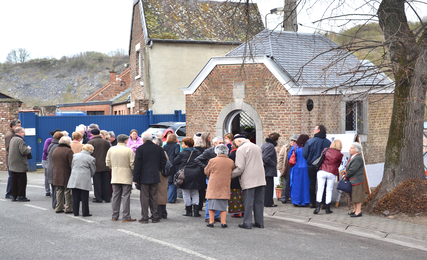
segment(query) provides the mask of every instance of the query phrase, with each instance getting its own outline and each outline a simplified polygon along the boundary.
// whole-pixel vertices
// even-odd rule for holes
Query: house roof
[[[0,92],[0,99],[14,99],[14,98]]]
[[[116,104],[126,102],[130,102],[130,97],[129,99],[131,92],[131,88],[128,88],[128,89],[122,92],[115,97],[110,100],[110,101],[114,102],[111,104]]]
[[[393,82],[372,63],[358,60],[356,56],[345,50],[340,49],[338,45],[321,34],[301,33],[264,30],[246,43],[241,45],[226,55],[228,57],[234,57],[267,56],[271,58],[286,71],[295,83],[302,87],[315,88],[359,88],[374,87],[378,90],[390,87]]]
[[[224,2],[197,0],[184,1],[180,0],[134,0],[134,5],[139,4],[140,13],[145,40],[147,45],[152,41],[172,41],[202,43],[219,43],[238,44],[246,41],[246,35],[250,37],[263,30],[264,26],[257,5],[253,4]],[[246,17],[248,7],[250,16],[249,22]],[[250,28],[248,33],[245,28]]]
[[[369,61],[360,61],[351,53],[341,50],[336,50],[339,46],[322,35],[305,33],[283,32],[264,30],[249,41],[236,48],[224,57],[212,57],[187,88],[181,88],[185,94],[193,94],[209,74],[217,65],[253,64],[260,63],[264,64],[270,71],[287,90],[291,95],[314,95],[325,94],[329,95],[363,93],[369,90],[373,93],[390,93],[394,90],[392,81]]]
[[[110,87],[111,87],[111,82],[109,82],[106,84],[91,95],[87,98],[82,101],[84,102],[89,102],[100,93],[106,90]],[[130,73],[130,68],[128,68],[125,70],[119,75],[116,77],[121,81],[122,81],[126,75]]]

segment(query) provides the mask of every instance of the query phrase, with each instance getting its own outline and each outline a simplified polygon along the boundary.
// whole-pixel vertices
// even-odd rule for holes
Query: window
[[[176,130],[176,134],[180,137],[185,137],[186,135],[186,126],[181,126],[180,128]]]
[[[87,115],[104,115],[104,111],[87,111]]]
[[[135,47],[136,54],[135,61],[136,75],[135,79],[140,79],[141,77],[141,58],[140,43],[138,43]]]
[[[364,134],[365,132],[364,124],[364,120],[363,101],[347,101],[345,104],[345,132],[347,133],[351,133]]]

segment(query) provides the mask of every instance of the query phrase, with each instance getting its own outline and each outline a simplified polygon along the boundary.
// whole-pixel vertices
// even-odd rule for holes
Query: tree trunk
[[[398,184],[407,179],[424,179],[423,146],[422,138],[424,118],[424,114],[427,80],[427,45],[425,40],[426,32],[417,40],[409,28],[405,13],[405,0],[383,0],[378,11],[380,25],[384,33],[385,39],[385,44],[388,48],[392,67],[395,78],[395,86],[394,101],[389,135],[386,150],[384,172],[382,182],[380,188],[375,196],[366,207],[365,210],[372,211],[375,207],[379,199],[394,189]]]

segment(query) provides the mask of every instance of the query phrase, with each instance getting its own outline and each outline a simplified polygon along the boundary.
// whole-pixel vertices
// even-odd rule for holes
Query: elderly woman
[[[63,136],[59,141],[59,145],[54,151],[52,155],[53,167],[53,183],[56,187],[56,191],[57,203],[55,209],[56,213],[60,213],[64,212],[64,195],[66,204],[65,207],[65,213],[73,213],[72,206],[72,199],[71,190],[67,186],[71,172],[71,167],[73,156],[73,152],[70,147],[71,143],[71,139],[67,136]]]
[[[179,186],[182,190],[186,213],[183,214],[183,216],[193,216],[192,211],[192,206],[194,211],[194,217],[200,217],[199,210],[199,190],[202,184],[200,182],[200,176],[201,172],[199,167],[194,160],[200,155],[200,152],[194,148],[194,141],[192,137],[187,137],[182,140],[182,145],[183,151],[179,153],[177,157],[174,160],[174,164],[178,169],[182,169],[185,165],[185,177],[184,182]]]
[[[130,132],[130,138],[129,138],[127,143],[127,147],[130,147],[136,154],[136,149],[141,145],[143,144],[143,140],[138,136],[138,131],[134,129],[133,128]]]
[[[102,137],[104,139],[108,141],[109,141],[110,135],[108,132],[109,131],[104,130],[100,130],[100,134]]]
[[[73,132],[72,134],[72,138],[73,140],[70,146],[73,151],[73,153],[78,153],[82,151],[83,144],[81,143],[83,136],[80,132]]]
[[[166,205],[168,201],[168,181],[169,177],[164,176],[159,172],[160,179],[160,183],[158,184],[157,211],[158,213],[160,218],[167,219],[168,214],[166,209]],[[161,138],[155,138],[154,140],[153,138],[153,142],[161,147],[163,146],[163,142]],[[167,160],[169,160],[166,150],[165,153]]]
[[[177,136],[174,134],[170,134],[167,138],[167,142],[163,147],[163,148],[167,155],[169,161],[170,161],[172,165],[175,158],[180,152],[180,146],[177,142]],[[170,177],[168,177],[168,203],[175,203],[177,198],[177,188],[174,184],[173,181],[174,175],[177,171],[176,166],[173,166],[171,169],[172,173]]]
[[[349,216],[353,217],[362,217],[361,206],[365,199],[364,186],[365,179],[364,176],[364,163],[363,159],[361,155],[362,151],[362,147],[360,143],[355,142],[350,146],[349,152],[351,156],[347,164],[346,169],[346,174],[342,176],[349,180],[352,185],[351,198],[353,203],[354,209],[354,213]]]
[[[57,202],[56,197],[56,188],[53,183],[53,164],[52,155],[55,149],[58,147],[60,138],[64,137],[63,136],[62,132],[59,132],[59,131],[54,133],[52,141],[47,150],[48,155],[47,156],[47,174],[48,182],[51,186],[52,207],[54,210]]]
[[[342,145],[341,140],[336,139],[331,143],[330,147],[325,154],[322,164],[319,169],[317,173],[317,186],[316,205],[316,209],[312,212],[315,214],[319,214],[325,183],[326,181],[326,196],[325,200],[326,206],[325,213],[328,214],[333,213],[330,209],[330,207],[334,182],[338,175],[338,169],[342,161],[343,154],[341,153]]]
[[[228,202],[230,195],[231,173],[235,167],[233,160],[228,158],[228,147],[222,144],[220,144],[215,147],[215,152],[218,156],[208,161],[210,162],[207,165],[204,170],[205,174],[209,177],[209,184],[207,189],[206,198],[210,200],[208,205],[209,209],[209,224],[207,224],[207,227],[214,227],[215,210],[220,210],[221,228],[227,228],[226,219],[226,213]]]
[[[87,217],[92,216],[89,212],[89,193],[92,189],[92,185],[91,178],[94,174],[96,169],[95,162],[95,158],[91,156],[94,148],[91,144],[85,144],[82,148],[81,152],[73,155],[71,170],[71,175],[68,182],[67,188],[72,189],[73,204],[73,208],[74,216],[79,216],[79,212],[80,200],[82,203],[82,209],[83,217]]]

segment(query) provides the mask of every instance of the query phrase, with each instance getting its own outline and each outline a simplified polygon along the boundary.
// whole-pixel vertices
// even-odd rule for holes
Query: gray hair
[[[218,143],[218,141],[223,141],[223,138],[219,136],[218,136],[213,139],[213,143]]]
[[[228,155],[229,150],[227,146],[223,144],[220,144],[216,146],[215,149],[215,153],[218,155],[223,154]]]
[[[93,128],[99,129],[99,126],[96,124],[93,123],[89,125],[89,129],[95,129]]]
[[[17,134],[22,133],[20,132],[25,132],[24,128],[22,127],[17,127],[14,129],[14,133]]]
[[[110,136],[111,137],[115,137],[115,135],[114,131],[108,131],[108,133]]]
[[[64,144],[71,145],[71,138],[68,136],[64,136],[60,138],[59,143],[60,144]]]
[[[152,141],[152,136],[149,132],[145,132],[141,134],[141,137],[145,143],[147,141]]]
[[[194,147],[201,147],[203,146],[203,142],[202,138],[195,135],[193,138],[194,140]]]
[[[87,144],[83,145],[82,149],[83,151],[87,151],[91,153],[93,153],[94,149],[94,147],[90,144]]]
[[[69,136],[69,133],[68,132],[64,130],[65,131],[60,132],[65,136]]]
[[[125,135],[127,134],[120,134],[117,138],[117,142],[119,143],[123,143],[130,138],[129,137],[129,136]]]
[[[163,142],[161,138],[154,138],[153,140],[153,144],[154,143],[160,146],[163,146]]]
[[[163,132],[159,130],[160,131],[157,131],[155,135],[156,135],[156,138],[163,138]]]
[[[363,150],[362,146],[361,144],[357,142],[354,142],[350,145],[353,146],[357,153],[361,153]]]

